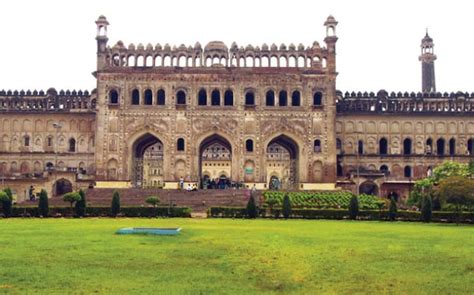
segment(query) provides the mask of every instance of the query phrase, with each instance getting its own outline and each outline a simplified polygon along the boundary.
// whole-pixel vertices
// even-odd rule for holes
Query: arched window
[[[48,147],[52,147],[53,145],[53,138],[52,136],[48,136],[47,141],[47,145]]]
[[[183,90],[179,90],[176,95],[176,103],[179,105],[185,105],[186,103],[186,94]]]
[[[275,94],[273,90],[270,90],[266,92],[266,106],[274,106],[275,104]]]
[[[407,165],[406,167],[405,165],[404,172],[404,176],[408,178],[411,178],[412,176],[412,169],[411,167]]]
[[[279,106],[287,106],[288,102],[288,96],[286,91],[284,90],[283,90],[279,92]]]
[[[248,140],[247,139],[245,143],[246,145],[246,151],[249,152],[253,152],[253,140],[249,139]]]
[[[183,138],[179,138],[177,141],[177,151],[184,151],[185,149],[185,140]]]
[[[468,140],[467,144],[467,148],[469,155],[472,155],[470,156],[474,155],[474,138],[473,140],[472,138]]]
[[[30,145],[30,138],[27,134],[25,137],[24,135],[24,145],[25,147],[29,147]]]
[[[317,140],[314,140],[314,152],[316,153],[320,153],[322,150],[321,145],[321,141],[319,139],[315,139]]]
[[[74,138],[70,138],[69,141],[69,147],[68,151],[71,152],[75,152],[76,150],[76,140]]]
[[[293,90],[292,97],[292,106],[300,106],[301,104],[301,98],[300,91],[296,90],[294,92]]]
[[[113,89],[109,91],[109,103],[112,104],[118,104],[119,100],[118,102],[119,97],[118,96],[118,92],[115,90]]]
[[[410,138],[406,138],[403,142],[403,155],[411,155],[412,153],[412,140]]]
[[[139,105],[140,101],[140,94],[138,89],[134,89],[132,92],[132,105]]]
[[[253,91],[247,91],[245,95],[245,105],[248,106],[254,106],[255,104],[255,96]]]
[[[426,142],[425,151],[425,152],[427,155],[431,155],[433,150],[433,142],[431,138],[428,138]]]
[[[314,93],[313,98],[313,106],[320,106],[322,105],[322,101],[323,95],[321,92],[318,91]]]
[[[157,104],[160,105],[165,105],[166,99],[165,91],[163,89],[159,89],[161,90],[158,90],[157,95]]]
[[[341,154],[342,152],[342,143],[341,139],[337,138],[336,139],[336,150],[337,154]]]
[[[441,138],[437,140],[437,155],[442,156],[445,154],[445,140],[442,138]]]
[[[449,152],[450,156],[454,156],[456,153],[456,142],[455,138],[451,138],[449,142]]]
[[[220,106],[220,94],[219,90],[216,89],[212,91],[211,96],[211,105],[214,106]]]
[[[337,164],[337,175],[338,177],[342,177],[343,175],[343,168],[341,164]]]
[[[224,105],[227,106],[233,106],[233,91],[229,89],[230,90],[226,90],[224,96]]]
[[[198,105],[203,106],[207,105],[207,93],[205,89],[200,89],[198,93]]]
[[[362,140],[359,140],[358,143],[358,154],[360,155],[364,154],[364,144]]]
[[[380,168],[380,172],[386,174],[386,176],[389,172],[389,169],[387,165],[381,165]]]
[[[381,138],[379,142],[379,154],[382,155],[387,155],[388,151],[388,143],[386,138]]]
[[[151,105],[153,104],[153,100],[152,91],[150,89],[146,89],[148,90],[145,90],[144,95],[144,104],[147,105]]]

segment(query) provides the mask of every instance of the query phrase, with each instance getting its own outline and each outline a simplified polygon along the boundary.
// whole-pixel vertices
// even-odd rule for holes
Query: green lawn
[[[204,294],[223,294],[290,293],[313,294],[327,293],[350,294],[358,293],[467,294],[474,291],[474,227],[438,224],[297,220],[166,219],[125,219],[0,219],[0,293],[22,294],[27,293],[67,293]],[[166,237],[129,235],[113,235],[116,229],[130,226],[182,226],[182,235]]]

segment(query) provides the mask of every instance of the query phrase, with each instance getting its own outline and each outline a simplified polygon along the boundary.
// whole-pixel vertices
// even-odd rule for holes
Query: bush
[[[390,201],[388,216],[390,221],[394,221],[396,219],[397,215],[397,204],[394,198],[392,197]]]
[[[286,219],[288,219],[292,213],[292,205],[289,197],[287,193],[283,199],[282,210],[283,217]]]
[[[121,207],[121,215],[128,217],[152,217],[156,216],[165,217],[191,217],[191,209],[187,207],[158,207],[154,208],[146,207]],[[40,217],[39,208],[37,207],[15,207],[12,216],[19,217]],[[87,207],[85,217],[103,217],[110,216],[110,207]],[[70,215],[70,207],[49,207],[49,217],[61,217]]]
[[[252,193],[247,203],[246,210],[246,217],[251,219],[255,219],[258,215],[258,211],[253,194]]]
[[[276,202],[272,205],[278,206],[282,206],[284,196],[288,194],[293,208],[314,208],[327,209],[332,208],[337,209],[344,208],[348,208],[352,194],[351,192],[343,191],[330,191],[300,192],[302,191],[294,192],[268,191],[263,193],[264,201],[265,205],[269,199]],[[358,195],[359,207],[361,210],[367,209],[379,209],[379,198],[375,196],[363,194]]]
[[[160,201],[159,197],[156,197],[152,196],[150,197],[149,197],[144,201],[148,204],[154,206],[152,207],[156,207],[160,202]]]
[[[38,212],[40,216],[44,217],[48,217],[49,215],[49,204],[47,192],[43,189],[42,189],[39,195]]]
[[[439,197],[435,197],[433,198],[432,199],[432,211],[441,211],[442,207],[441,202]]]
[[[70,207],[72,208],[74,203],[80,201],[81,197],[79,193],[77,192],[68,192],[70,193],[66,193],[63,197],[63,201],[65,202],[69,202],[70,203]]]
[[[349,206],[348,208],[349,218],[353,220],[355,220],[356,219],[359,212],[359,204],[357,196],[353,195],[350,200]]]
[[[86,209],[86,197],[84,192],[81,188],[78,193],[79,194],[81,198],[80,200],[76,202],[75,206],[75,210],[76,216],[81,217],[82,217],[85,215]]]
[[[292,209],[292,218],[311,219],[331,219],[340,220],[349,218],[348,210],[342,209],[313,209]],[[241,218],[245,217],[246,209],[241,207],[210,207],[208,210],[208,216],[214,218]],[[389,211],[385,210],[381,211],[377,210],[359,210],[357,217],[361,220],[388,220]],[[442,212],[433,212],[433,216],[432,221],[441,222],[455,222],[458,214],[455,212],[440,211]],[[418,211],[397,211],[397,220],[404,221],[411,221],[415,222],[421,220],[421,213]],[[465,223],[474,223],[474,212],[468,212],[463,214],[461,221]],[[281,208],[274,208],[273,210],[275,215],[281,214]],[[262,214],[265,212],[260,212],[260,217],[266,217]]]
[[[114,218],[115,217],[120,213],[120,196],[118,192],[116,191],[114,191],[112,199],[111,208],[111,214]]]
[[[425,195],[422,200],[421,213],[421,220],[425,222],[430,222],[432,218],[432,200],[430,195]]]
[[[0,196],[0,200],[2,204],[3,212],[5,217],[10,217],[12,214],[12,205],[13,195],[11,189],[7,187],[7,188],[4,189],[2,193],[2,196]]]

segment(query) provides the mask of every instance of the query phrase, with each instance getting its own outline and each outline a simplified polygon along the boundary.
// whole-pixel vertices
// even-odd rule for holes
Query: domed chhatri
[[[213,51],[214,52],[227,53],[228,51],[228,47],[221,41],[211,41],[206,45],[204,50],[205,52],[209,52]]]

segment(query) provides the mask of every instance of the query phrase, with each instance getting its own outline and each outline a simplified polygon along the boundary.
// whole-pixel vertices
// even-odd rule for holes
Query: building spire
[[[435,92],[436,90],[435,76],[434,61],[438,58],[434,53],[434,46],[433,39],[429,36],[428,32],[428,28],[426,28],[426,33],[425,37],[421,40],[421,54],[418,59],[421,61],[422,67],[422,92]]]

